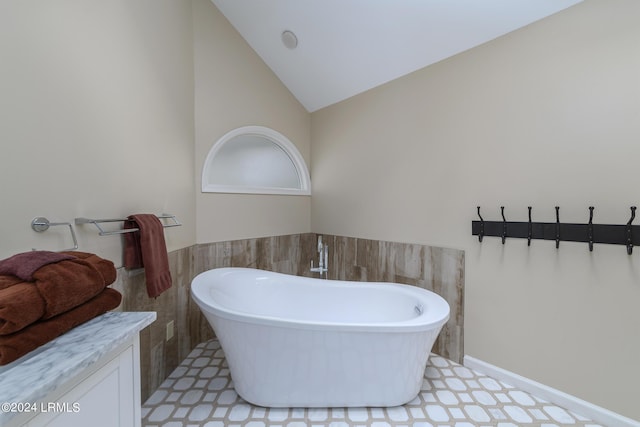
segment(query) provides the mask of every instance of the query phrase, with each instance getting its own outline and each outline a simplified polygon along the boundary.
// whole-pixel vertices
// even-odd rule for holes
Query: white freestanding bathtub
[[[200,273],[191,283],[191,295],[211,324],[225,354],[236,391],[245,400],[255,405],[271,407],[382,407],[401,405],[414,399],[420,390],[428,357],[434,342],[449,317],[449,306],[443,298],[432,292],[413,286],[388,283],[349,282],[308,278],[246,268],[219,268]]]

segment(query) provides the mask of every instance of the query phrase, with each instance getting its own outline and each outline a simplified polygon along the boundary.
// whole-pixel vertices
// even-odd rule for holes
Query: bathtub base
[[[227,359],[236,391],[244,400],[255,405],[267,407],[390,407],[402,405],[413,400],[419,392],[428,357],[439,330],[402,334],[366,333],[302,330],[267,327],[218,318],[210,318]],[[243,335],[243,340],[231,339],[238,334]]]

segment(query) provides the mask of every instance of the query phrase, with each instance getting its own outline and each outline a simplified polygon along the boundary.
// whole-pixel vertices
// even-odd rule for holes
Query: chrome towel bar
[[[106,231],[99,225],[103,223],[122,222],[131,221],[127,218],[109,219],[94,219],[86,218],[80,217],[82,218],[75,218],[75,225],[89,224],[93,224],[98,228],[100,236],[104,236],[122,234],[138,231],[140,230],[137,228],[133,228],[123,229],[112,231]],[[158,219],[165,219],[172,220],[174,223],[167,224],[163,224],[164,228],[180,226],[183,225],[178,221],[174,215],[163,213],[164,214],[158,215]]]

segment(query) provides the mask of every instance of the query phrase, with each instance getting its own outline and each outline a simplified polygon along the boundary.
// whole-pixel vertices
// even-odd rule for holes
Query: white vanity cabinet
[[[107,313],[105,318],[97,318],[51,342],[50,348],[0,374],[0,398],[4,402],[15,403],[14,411],[0,413],[0,425],[10,427],[26,426],[31,427],[140,427],[141,421],[139,331],[155,319],[155,313]],[[55,342],[69,334],[73,335],[65,338],[70,342]],[[21,387],[12,392],[4,387]],[[58,375],[48,375],[58,370]],[[119,328],[112,331],[105,328]]]
[[[95,369],[89,369],[87,373],[65,385],[63,394],[55,393],[45,398],[37,404],[37,415],[26,423],[27,427],[83,427],[87,426],[96,427],[139,427],[141,418],[140,411],[141,404],[140,399],[139,344],[137,343],[128,346],[113,358],[109,356],[97,363],[102,366]]]

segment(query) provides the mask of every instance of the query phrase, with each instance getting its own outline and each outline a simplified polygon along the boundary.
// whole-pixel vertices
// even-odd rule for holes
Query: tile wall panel
[[[119,309],[123,311],[154,311],[158,314],[156,321],[143,330],[140,335],[141,381],[141,394],[143,401],[158,388],[167,377],[200,341],[194,342],[189,335],[183,332],[188,330],[189,290],[190,283],[193,277],[193,247],[188,247],[169,253],[169,265],[173,281],[172,287],[156,298],[148,298],[145,282],[146,278],[143,269],[129,270],[119,268],[116,282],[111,286],[123,293],[123,299]],[[166,326],[169,321],[174,321],[174,336],[166,341]]]
[[[371,240],[340,236],[323,235],[323,242],[329,245],[329,279],[377,282],[392,282],[412,285],[436,292],[449,302],[450,309],[450,318],[433,347],[433,352],[461,364],[464,354],[463,338],[464,296],[464,251],[414,244]],[[315,257],[317,265],[317,253]]]

